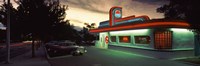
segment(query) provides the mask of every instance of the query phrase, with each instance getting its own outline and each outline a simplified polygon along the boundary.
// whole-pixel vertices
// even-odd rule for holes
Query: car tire
[[[81,54],[82,53],[73,52],[72,55],[75,56],[80,56]]]
[[[79,53],[79,55],[83,55],[83,53]]]
[[[77,56],[77,53],[73,52],[72,54],[73,56]]]

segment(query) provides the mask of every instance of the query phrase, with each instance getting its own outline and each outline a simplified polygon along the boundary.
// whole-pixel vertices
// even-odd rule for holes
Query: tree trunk
[[[195,34],[194,39],[194,52],[195,56],[200,56],[200,35],[199,34]]]
[[[32,38],[32,57],[35,57],[35,39],[33,35]]]

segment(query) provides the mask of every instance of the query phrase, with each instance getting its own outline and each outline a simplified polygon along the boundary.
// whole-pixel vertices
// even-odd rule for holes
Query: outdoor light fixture
[[[191,32],[187,29],[181,28],[171,28],[170,30],[174,32]]]
[[[127,36],[124,36],[123,39],[124,42],[128,42],[129,40]]]
[[[110,34],[114,34],[127,33],[145,33],[149,30],[147,29],[138,29],[136,30],[130,30],[120,31],[116,31],[110,32]]]

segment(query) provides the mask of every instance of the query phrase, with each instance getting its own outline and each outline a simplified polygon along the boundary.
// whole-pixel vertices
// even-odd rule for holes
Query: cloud
[[[83,28],[79,26],[74,26],[74,30],[75,29],[79,31],[81,31]]]
[[[67,15],[66,16],[66,20],[70,20],[70,23],[74,24],[73,25],[82,27],[85,26],[84,23],[90,23],[88,24],[95,23],[96,23],[98,27],[99,22],[104,21],[109,19],[109,14],[99,13],[84,9],[72,7],[69,7],[69,10],[66,11]]]
[[[162,5],[170,2],[168,1],[170,0],[131,0],[133,1],[137,1],[142,3],[151,4],[158,5]]]
[[[75,19],[70,19],[70,23],[72,21],[73,22],[83,24],[85,22]]]
[[[143,15],[147,15],[151,17],[149,18],[162,18],[163,16],[163,14],[159,13],[156,12],[156,8],[160,7],[162,5],[167,3],[169,1],[165,0],[61,0],[62,3],[68,5],[70,6],[68,7],[74,7],[83,9],[88,10],[93,12],[102,13],[108,14],[111,7],[116,6],[121,6],[123,9],[123,16],[138,15],[138,16]]]
[[[18,4],[13,1],[15,0],[10,0],[10,4],[11,2],[13,6],[15,8],[17,8]],[[2,5],[4,3],[3,0],[0,0],[0,5]],[[8,0],[6,0],[6,1],[7,1]]]
[[[109,8],[108,5],[109,7],[109,3],[106,3],[107,0],[61,0],[61,3],[69,5],[69,7],[73,7],[80,8],[88,10],[95,12],[104,13],[110,13],[108,12]]]
[[[85,25],[82,23],[96,23],[98,27],[99,23],[99,22],[109,20],[109,12],[110,8],[114,6],[118,6],[122,7],[123,15],[123,17],[134,15],[137,16],[146,15],[150,17],[152,19],[158,18],[162,18],[164,17],[162,13],[158,13],[156,12],[156,8],[157,8],[169,2],[167,1],[169,0],[61,0],[61,4],[67,5],[69,6],[69,10],[65,11],[67,12],[66,19],[69,19],[71,24],[72,23],[75,26],[83,27]]]
[[[111,7],[116,6],[120,6],[122,7],[123,15],[124,17],[134,15],[138,16],[145,15],[149,16],[151,18],[162,18],[164,17],[162,13],[157,13],[155,9],[165,4],[169,3],[169,0],[60,0],[61,4],[70,6],[69,7],[69,10],[65,11],[67,12],[66,19],[70,20],[70,23],[74,25],[75,26],[83,27],[85,22],[89,23],[96,23],[98,27],[99,22],[104,21],[109,19],[109,11]],[[15,8],[17,5],[15,2],[14,4]],[[14,2],[11,0],[12,4]]]

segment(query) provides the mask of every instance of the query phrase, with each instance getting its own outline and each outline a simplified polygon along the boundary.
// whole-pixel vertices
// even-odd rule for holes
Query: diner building
[[[142,49],[161,50],[189,50],[193,49],[194,45],[194,36],[193,32],[188,30],[189,25],[190,26],[187,22],[179,20],[175,20],[155,19],[151,19],[147,16],[146,15],[138,16],[132,15],[127,17],[123,17],[122,19],[122,8],[120,7],[112,7],[109,14],[110,16],[109,20],[108,20],[101,22],[100,23],[98,28],[92,29],[89,31],[92,33],[98,33],[99,37],[97,38],[100,39],[96,41],[95,46],[100,48],[104,48],[106,49],[110,47],[108,46],[117,46],[121,47],[138,48]]]

